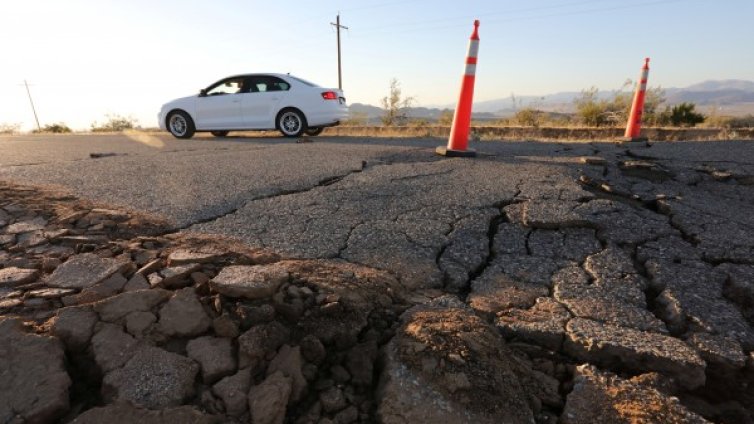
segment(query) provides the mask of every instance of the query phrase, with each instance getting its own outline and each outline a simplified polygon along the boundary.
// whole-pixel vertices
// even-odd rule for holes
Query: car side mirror
[[[206,97],[207,95],[207,90],[205,89],[200,89],[199,96],[200,97]]]

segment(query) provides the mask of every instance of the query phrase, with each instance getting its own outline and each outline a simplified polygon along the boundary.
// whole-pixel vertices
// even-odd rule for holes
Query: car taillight
[[[338,96],[336,92],[332,91],[328,91],[326,92],[322,92],[322,95],[323,99],[328,100],[337,100],[338,98]]]

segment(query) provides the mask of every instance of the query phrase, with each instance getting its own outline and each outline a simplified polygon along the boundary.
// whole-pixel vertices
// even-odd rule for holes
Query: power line
[[[685,0],[657,0],[633,4],[589,9],[565,12],[535,15],[520,17],[493,17],[503,15],[508,13],[500,12],[482,13],[474,16],[481,18],[488,18],[486,22],[500,23],[507,22],[515,22],[565,16],[572,16],[621,10],[680,2]],[[468,23],[464,23],[441,25],[426,25],[431,23],[449,21],[449,19],[439,19],[437,20],[419,21],[411,23],[374,27],[375,31],[369,31],[362,33],[357,32],[353,35],[358,38],[366,36],[379,35],[387,33],[394,34],[399,34],[463,27]],[[387,29],[399,25],[411,25],[412,27],[408,29],[398,31]],[[529,10],[544,10],[558,6],[553,7],[533,8]],[[594,3],[592,1],[585,1],[578,4]],[[519,9],[519,11],[529,11],[525,9]],[[452,18],[454,21],[460,18]]]
[[[358,11],[372,9],[387,7],[395,6],[396,5],[405,6],[406,3],[410,3],[415,2],[420,0],[403,0],[401,1],[389,2],[362,6],[345,9],[343,10],[347,12],[354,11]]]
[[[500,11],[480,12],[473,15],[455,16],[451,18],[441,18],[428,20],[407,22],[402,22],[386,25],[370,27],[365,28],[367,33],[371,31],[397,27],[414,26],[418,24],[425,24],[449,22],[456,22],[470,18],[488,18],[499,15],[513,15],[525,12],[533,12],[554,9],[561,9],[567,7],[571,7],[587,5],[595,3],[604,3],[604,0],[583,0],[578,2],[564,3],[555,5],[512,9],[504,11]]]

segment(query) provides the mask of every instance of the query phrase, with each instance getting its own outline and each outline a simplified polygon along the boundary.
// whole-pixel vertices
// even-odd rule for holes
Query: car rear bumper
[[[348,108],[344,105],[337,104],[332,107],[322,110],[314,111],[307,114],[307,122],[309,127],[326,127],[339,125],[341,121],[347,119],[349,115]]]

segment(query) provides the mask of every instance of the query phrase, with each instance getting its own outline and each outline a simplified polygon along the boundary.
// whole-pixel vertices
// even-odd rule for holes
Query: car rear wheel
[[[315,128],[310,128],[305,131],[306,134],[310,136],[316,136],[322,133],[324,129],[323,127],[313,127]]]
[[[286,137],[300,137],[307,129],[307,124],[303,113],[295,109],[284,109],[278,114],[277,123],[278,130]]]
[[[177,111],[171,113],[168,117],[168,129],[173,136],[180,139],[189,139],[195,134],[195,127],[193,121],[189,115],[182,111]]]
[[[211,134],[216,137],[225,137],[228,135],[229,131],[211,131]]]

